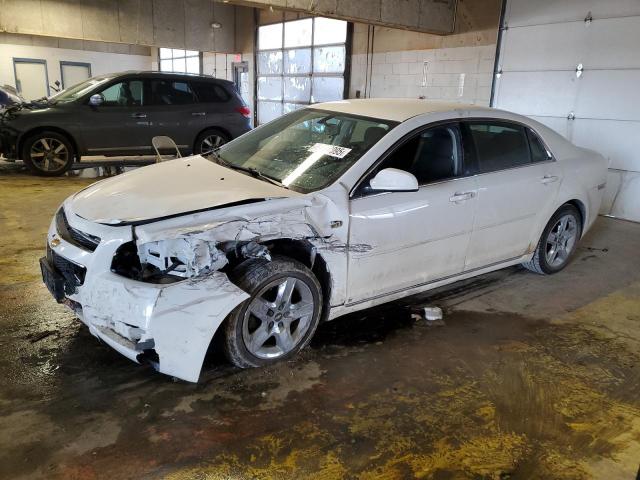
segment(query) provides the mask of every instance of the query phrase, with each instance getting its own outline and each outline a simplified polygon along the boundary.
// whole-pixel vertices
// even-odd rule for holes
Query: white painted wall
[[[640,0],[587,0],[564,2],[553,0],[508,0],[504,22],[509,27],[503,30],[498,67],[502,73],[496,80],[494,106],[530,116],[554,129],[578,145],[598,151],[610,161],[610,168],[601,213],[640,222],[640,40]]]
[[[49,84],[53,85],[56,80],[61,81],[60,61],[82,62],[91,64],[91,72],[93,76],[103,74],[128,70],[151,70],[151,56],[145,55],[114,53],[72,49],[43,46],[6,43],[0,43],[0,85],[8,84],[15,87],[15,82],[13,62],[13,58],[29,58],[46,60]],[[52,89],[51,94],[55,93]]]
[[[357,89],[361,92],[361,98],[368,97],[417,98],[422,97],[432,100],[439,100],[488,105],[490,100],[492,75],[494,65],[495,45],[457,47],[380,53],[352,55],[351,78],[349,96],[355,98]],[[370,85],[367,75],[367,67],[371,73]]]

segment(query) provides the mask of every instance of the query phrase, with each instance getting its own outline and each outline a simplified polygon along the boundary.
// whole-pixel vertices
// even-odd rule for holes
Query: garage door
[[[636,0],[507,0],[499,53],[498,70],[495,81],[493,106],[527,115],[554,129],[578,145],[599,151],[610,160],[610,168],[605,200],[601,213],[640,222],[640,1]]]

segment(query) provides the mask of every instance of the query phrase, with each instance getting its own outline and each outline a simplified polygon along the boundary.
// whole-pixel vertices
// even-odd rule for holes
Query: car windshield
[[[100,76],[101,77],[92,77],[83,82],[72,86],[50,97],[49,100],[58,103],[65,103],[73,101],[83,96],[97,86],[103,84],[114,77]]]
[[[341,113],[308,108],[295,111],[252,131],[221,147],[217,154],[224,164],[232,168],[236,167],[276,181],[288,188],[305,193],[321,189],[333,183],[365,153],[398,123],[388,121],[357,116]]]

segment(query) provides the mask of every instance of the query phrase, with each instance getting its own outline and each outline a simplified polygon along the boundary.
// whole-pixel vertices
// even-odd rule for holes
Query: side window
[[[103,98],[102,106],[139,106],[143,105],[143,82],[140,80],[128,80],[111,85],[99,93]]]
[[[192,90],[188,83],[184,81],[175,81],[163,79],[152,79],[150,83],[151,87],[151,100],[153,105],[181,105],[190,104],[195,102],[195,98]]]
[[[410,138],[394,150],[382,163],[375,172],[385,168],[396,168],[412,173],[417,179],[420,185],[431,183],[462,175],[462,154],[460,148],[460,136],[457,124],[450,124],[429,128]]]
[[[530,157],[528,143],[525,130],[522,126],[506,122],[495,122],[480,121],[476,122],[466,122],[468,133],[476,154],[476,159],[478,173],[484,173],[502,170],[523,165],[530,163]]]
[[[190,84],[197,97],[199,103],[221,103],[229,101],[231,95],[221,86],[213,82],[190,82]]]
[[[532,162],[536,162],[547,161],[552,158],[551,154],[549,153],[539,137],[534,132],[527,128],[527,132],[531,154],[531,158]]]

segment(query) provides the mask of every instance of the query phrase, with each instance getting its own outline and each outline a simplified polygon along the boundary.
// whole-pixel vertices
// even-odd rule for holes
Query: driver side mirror
[[[99,94],[94,94],[93,96],[92,94],[89,100],[89,105],[94,106],[98,106],[102,104],[103,102],[103,97]]]
[[[392,168],[385,168],[377,173],[370,181],[370,188],[375,191],[409,192],[418,191],[419,187],[416,177],[412,174],[403,170]]]

